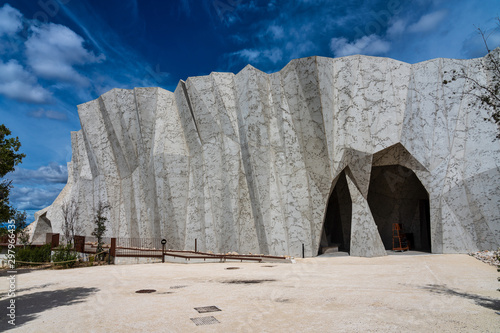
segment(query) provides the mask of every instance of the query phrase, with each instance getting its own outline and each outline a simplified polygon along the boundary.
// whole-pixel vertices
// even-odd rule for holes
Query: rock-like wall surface
[[[69,182],[53,205],[36,214],[33,238],[41,238],[49,226],[55,232],[61,232],[62,220],[61,203],[74,199],[79,205],[79,223],[84,234],[91,234],[94,208],[99,201],[110,203],[108,235],[122,237],[166,238],[170,249],[192,249],[196,237],[199,249],[203,251],[301,255],[304,243],[306,256],[318,254],[326,209],[330,195],[341,172],[345,170],[352,206],[350,241],[350,255],[367,256],[386,255],[385,249],[367,199],[372,166],[400,165],[413,171],[428,193],[430,205],[430,228],[432,253],[453,253],[500,247],[500,143],[494,140],[497,126],[483,120],[487,113],[468,92],[471,88],[465,80],[459,79],[443,84],[445,74],[463,69],[484,83],[489,75],[483,68],[484,59],[461,60],[437,59],[412,65],[385,58],[352,56],[337,59],[315,57],[293,60],[278,73],[266,74],[248,65],[240,73],[214,73],[181,81],[173,93],[159,88],[113,89],[95,100],[78,106],[82,129],[72,133],[73,157],[69,167]]]

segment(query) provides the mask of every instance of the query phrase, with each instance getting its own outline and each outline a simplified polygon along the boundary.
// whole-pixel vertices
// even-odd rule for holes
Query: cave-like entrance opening
[[[393,246],[393,233],[392,228],[394,223],[401,223],[402,229],[410,243],[410,249],[427,252],[431,252],[430,220],[429,197],[428,193],[418,178],[413,171],[400,165],[372,166],[368,196],[368,203],[376,224],[383,243],[387,250],[392,250]]]
[[[332,191],[328,202],[324,220],[320,245],[318,254],[322,254],[331,251],[342,251],[349,252],[350,248],[351,229],[352,203],[348,187],[346,176],[343,170],[338,179]]]

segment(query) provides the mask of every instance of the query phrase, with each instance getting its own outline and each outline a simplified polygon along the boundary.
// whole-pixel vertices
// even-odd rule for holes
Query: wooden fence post
[[[50,233],[46,233],[46,239],[45,244],[52,244],[52,235],[54,234]]]
[[[85,247],[85,236],[76,236],[75,234],[74,239],[74,243],[75,251],[82,253],[84,253]]]
[[[57,233],[46,233],[46,244],[51,244],[51,248],[55,248],[59,246],[59,234]]]
[[[51,247],[53,248],[57,248],[59,245],[59,236],[61,236],[57,233],[58,234],[52,234],[51,243]]]
[[[116,238],[111,238],[110,257],[111,256],[115,257],[116,251]]]

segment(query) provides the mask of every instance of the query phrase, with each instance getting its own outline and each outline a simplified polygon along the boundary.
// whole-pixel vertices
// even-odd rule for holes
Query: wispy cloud
[[[84,39],[68,28],[61,25],[50,23],[38,27],[32,26],[32,34],[26,42],[26,49],[27,61],[37,75],[46,79],[58,80],[75,83],[84,86],[89,84],[89,80],[76,71],[74,66],[90,64],[100,62],[105,58],[103,55],[97,56],[83,47]]]
[[[245,49],[232,53],[230,56],[241,58],[245,61],[249,63],[257,64],[270,62],[274,64],[282,60],[283,55],[282,51],[278,48],[274,48],[270,49],[259,50],[255,49]]]
[[[447,10],[440,10],[425,15],[421,17],[418,21],[408,27],[408,31],[413,32],[426,32],[430,31],[435,30],[438,25],[446,18],[447,14]]]
[[[37,118],[44,118],[58,120],[67,120],[68,118],[66,114],[65,113],[54,110],[46,110],[41,108],[39,109],[30,111],[28,114],[30,117]]]
[[[191,14],[191,10],[189,0],[181,0],[181,8],[182,12],[183,12],[188,16],[192,15]]]
[[[129,5],[134,18],[137,19],[139,15],[138,1],[136,0],[130,0]]]
[[[256,2],[251,2],[238,5],[225,11],[225,18],[235,17],[234,22],[230,22],[232,32],[231,39],[240,49],[226,53],[225,58],[230,60],[228,64],[229,70],[237,70],[237,67],[242,67],[248,63],[259,66],[259,69],[267,72],[277,70],[291,60],[296,58],[314,55],[322,47],[313,41],[317,36],[321,35],[325,19],[316,17],[314,21],[308,19],[310,15],[315,16],[321,9],[318,3],[310,2],[294,3],[290,2],[282,3],[279,6],[274,2],[264,4]],[[268,18],[253,22],[246,22],[246,17],[251,17],[256,12],[269,12]],[[331,9],[326,2],[323,10],[329,11]]]
[[[282,26],[276,25],[271,25],[267,30],[268,35],[274,40],[279,40],[284,38],[285,36],[284,30]]]
[[[387,35],[392,38],[397,37],[401,35],[405,32],[407,26],[407,22],[400,18],[399,19],[393,20],[390,24],[388,29],[387,30]]]
[[[80,15],[76,15],[68,8],[69,7],[62,4],[60,4],[60,7],[65,14],[84,32],[85,36],[92,44],[94,46],[102,53],[104,54],[105,53],[104,49],[101,45],[89,30],[86,25],[82,21],[79,16]],[[56,0],[59,2],[60,3],[60,0]]]

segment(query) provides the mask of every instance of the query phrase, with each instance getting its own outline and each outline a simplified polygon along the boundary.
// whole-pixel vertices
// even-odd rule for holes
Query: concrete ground
[[[497,269],[466,255],[395,255],[377,258],[361,258],[344,256],[297,259],[297,264],[221,263],[199,264],[152,264],[92,267],[63,270],[44,270],[17,274],[16,326],[9,325],[6,321],[8,280],[4,275],[0,280],[0,331],[39,332],[301,332],[500,332],[500,292],[496,291],[499,286]],[[219,323],[197,326],[191,318],[214,317]],[[215,306],[222,311],[199,313],[193,308]],[[135,293],[141,289],[156,289],[152,294]]]

